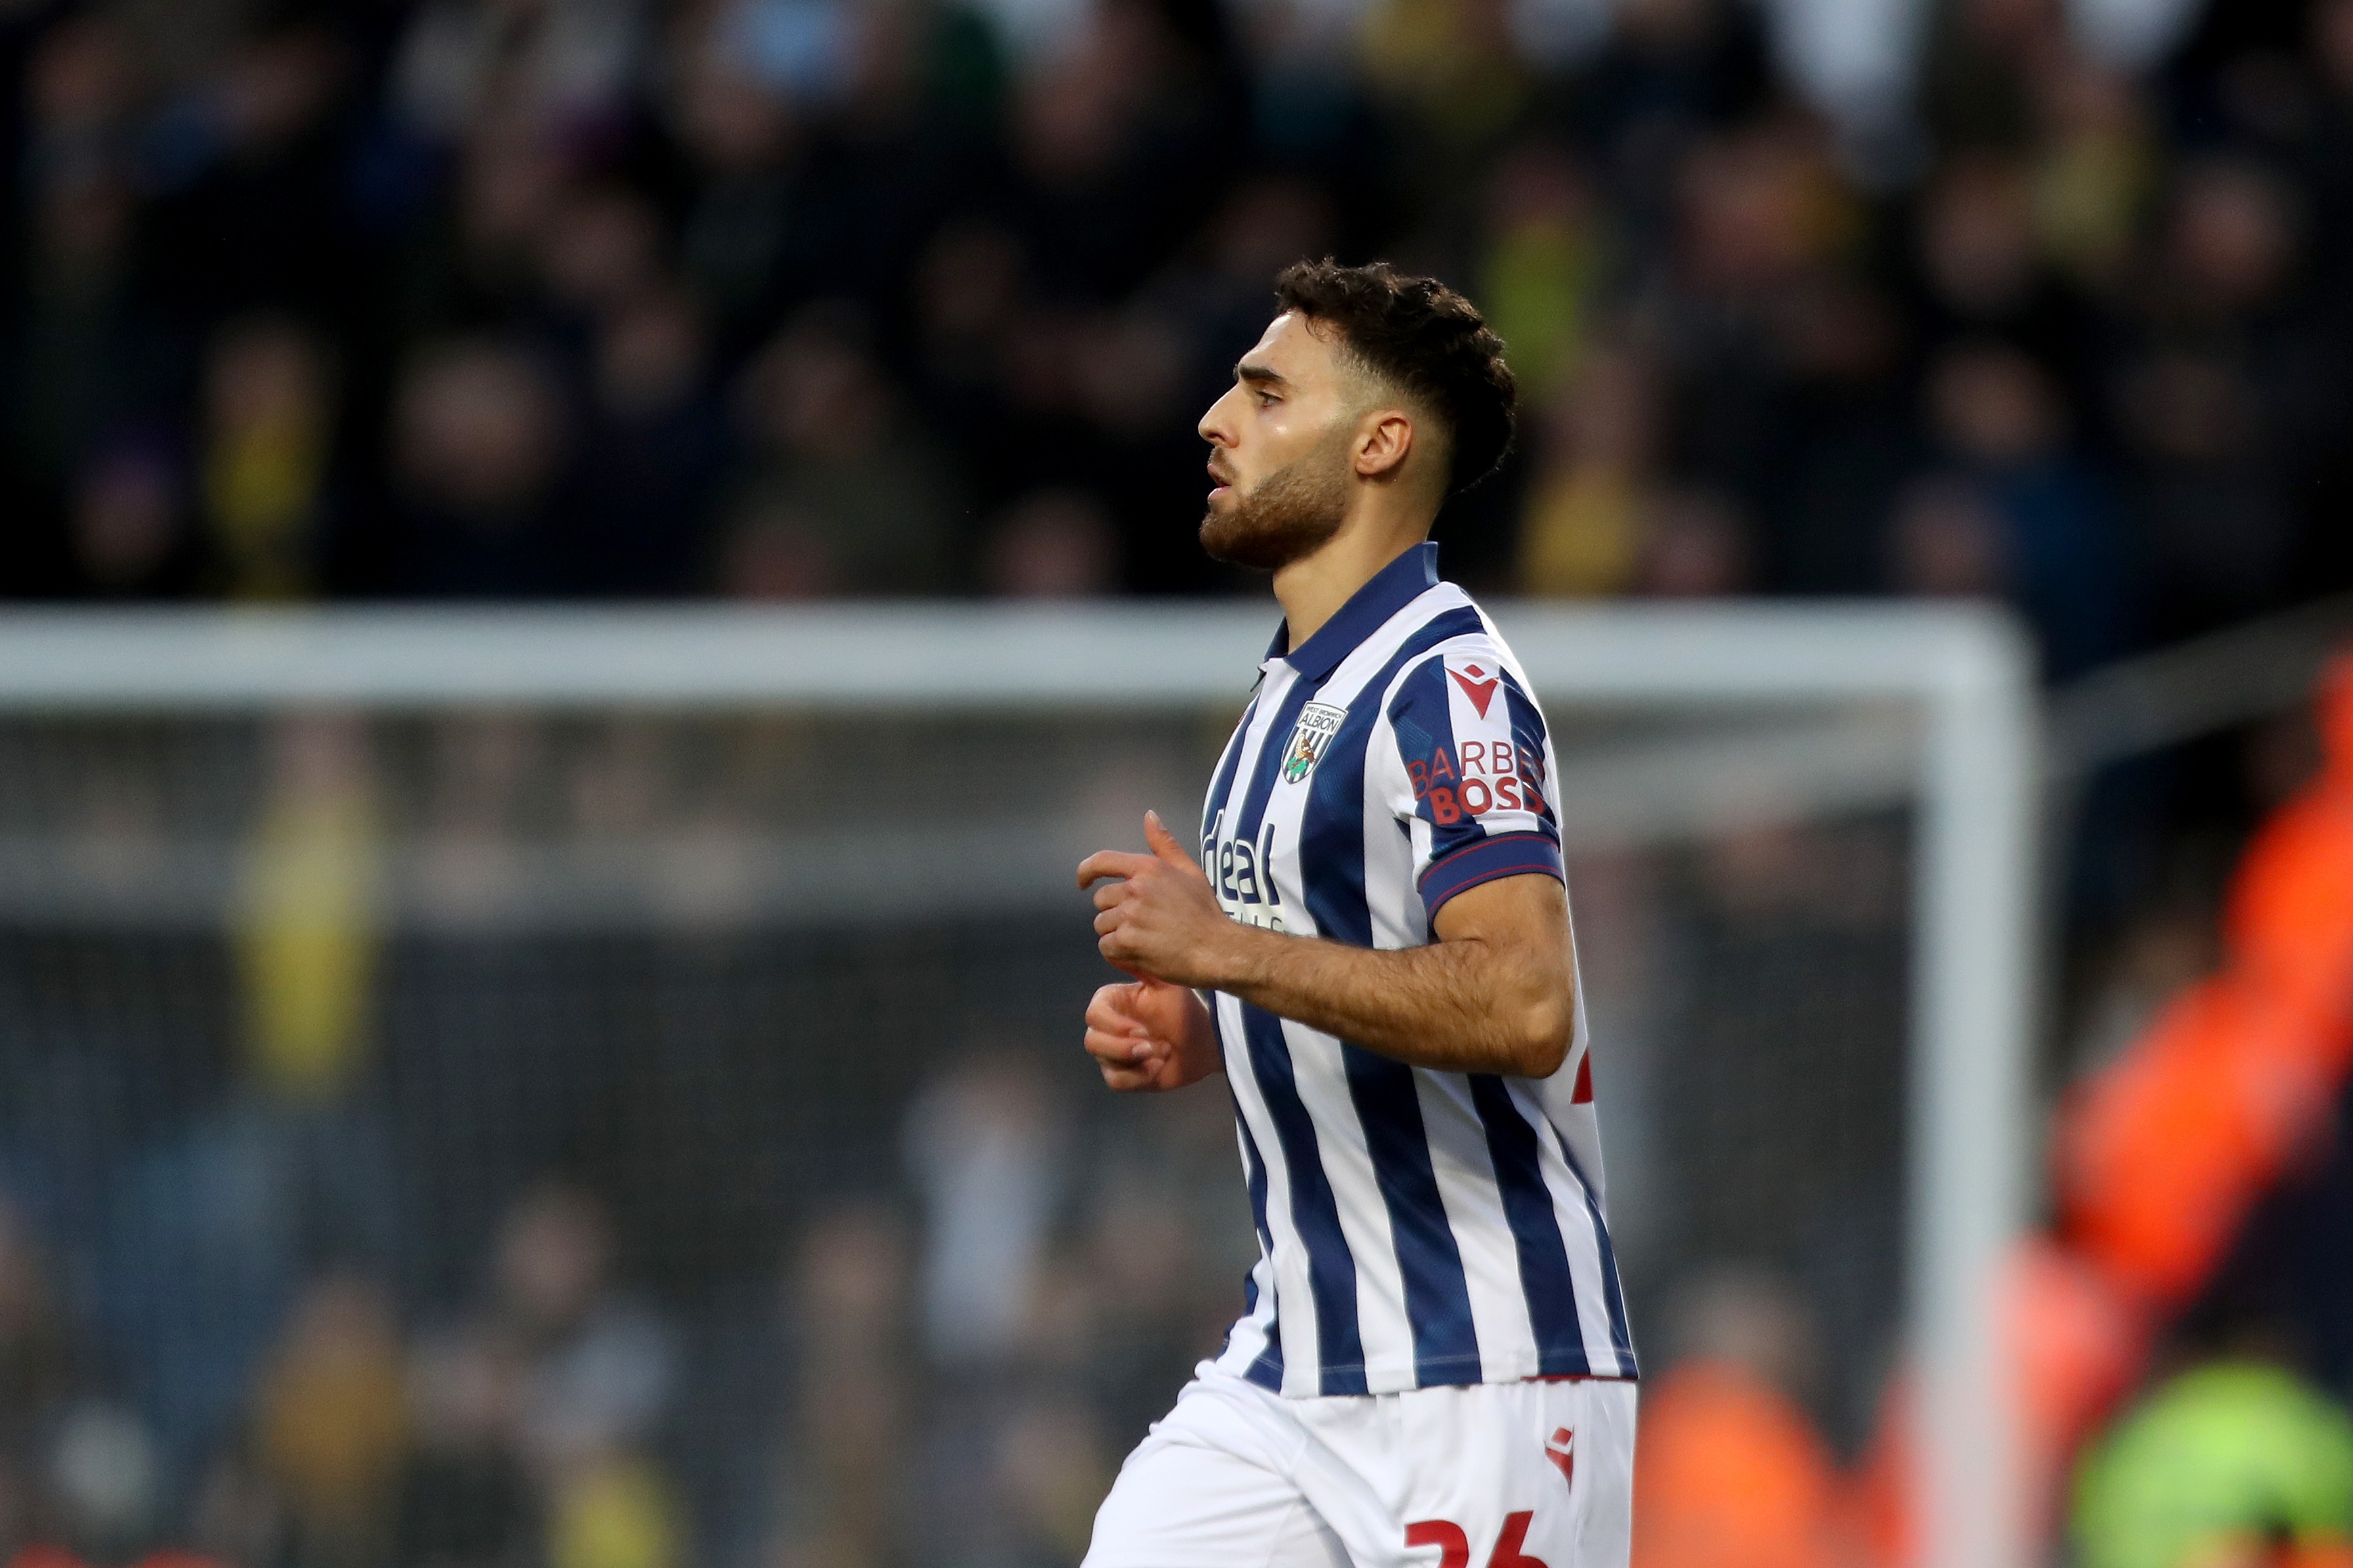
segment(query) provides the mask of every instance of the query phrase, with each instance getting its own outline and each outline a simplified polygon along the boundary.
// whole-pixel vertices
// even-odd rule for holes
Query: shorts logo
[[[1309,776],[1345,718],[1346,710],[1331,705],[1306,703],[1290,736],[1281,769],[1281,778],[1287,784],[1298,784]]]
[[[1547,1458],[1563,1474],[1565,1481],[1573,1486],[1574,1466],[1574,1434],[1570,1429],[1563,1427],[1556,1430],[1546,1445]]]

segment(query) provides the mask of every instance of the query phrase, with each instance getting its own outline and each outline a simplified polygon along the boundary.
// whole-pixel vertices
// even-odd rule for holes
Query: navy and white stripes
[[[1604,1215],[1598,1128],[1588,1093],[1582,995],[1576,1042],[1563,1070],[1543,1082],[1416,1069],[1223,994],[1214,997],[1261,1252],[1220,1364],[1288,1395],[1348,1394],[1555,1375],[1634,1376],[1635,1361]],[[1508,875],[1562,875],[1559,827],[1549,795],[1555,760],[1528,684],[1492,625],[1461,590],[1436,579],[1434,546],[1423,546],[1388,566],[1302,647],[1269,657],[1261,687],[1222,758],[1203,815],[1202,859],[1229,915],[1274,929],[1391,950],[1428,942],[1438,910],[1462,890]]]

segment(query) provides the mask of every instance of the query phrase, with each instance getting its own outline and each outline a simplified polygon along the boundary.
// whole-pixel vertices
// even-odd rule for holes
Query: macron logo
[[[1472,664],[1461,671],[1448,666],[1447,672],[1461,689],[1472,702],[1482,719],[1486,717],[1498,680],[1497,677],[1488,675],[1477,665]]]
[[[1565,1481],[1574,1489],[1574,1435],[1571,1429],[1563,1427],[1556,1429],[1546,1444],[1546,1457],[1563,1475]]]

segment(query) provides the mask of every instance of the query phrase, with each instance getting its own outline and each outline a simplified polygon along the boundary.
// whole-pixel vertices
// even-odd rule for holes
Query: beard
[[[1339,531],[1348,501],[1343,442],[1334,441],[1268,476],[1246,495],[1237,494],[1224,514],[1213,507],[1206,511],[1199,527],[1200,544],[1213,559],[1254,570],[1275,572],[1317,551]]]

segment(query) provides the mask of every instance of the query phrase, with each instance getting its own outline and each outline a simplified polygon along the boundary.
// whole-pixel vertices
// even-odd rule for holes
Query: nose
[[[1214,445],[1229,448],[1236,444],[1231,407],[1239,394],[1240,388],[1230,388],[1207,410],[1197,426],[1198,434],[1205,440]]]

